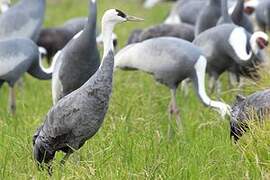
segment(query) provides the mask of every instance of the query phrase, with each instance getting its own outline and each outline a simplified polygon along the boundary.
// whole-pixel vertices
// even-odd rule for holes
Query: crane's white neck
[[[197,80],[197,86],[198,94],[201,99],[206,106],[209,106],[217,109],[223,118],[227,114],[229,114],[230,108],[228,105],[222,102],[218,101],[214,101],[210,99],[205,90],[205,74],[207,63],[206,57],[200,56],[196,63],[194,67],[196,72]]]
[[[114,48],[113,50],[113,45],[112,36],[115,25],[115,23],[109,21],[103,20],[102,21],[102,36],[104,45],[103,60],[106,57],[110,50],[112,50],[113,52]]]

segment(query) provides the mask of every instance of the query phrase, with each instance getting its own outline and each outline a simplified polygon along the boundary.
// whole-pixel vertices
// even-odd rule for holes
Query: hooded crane
[[[171,91],[171,101],[169,105],[169,111],[170,119],[174,114],[175,116],[179,127],[181,128],[181,122],[176,100],[176,91],[178,86],[184,79],[189,78],[193,81],[196,91],[199,97],[206,106],[213,107],[220,111],[221,115],[224,116],[229,112],[229,107],[227,104],[217,101],[212,101],[207,95],[205,91],[205,83],[204,85],[205,70],[207,61],[200,50],[190,42],[177,38],[169,37],[161,37],[147,40],[142,42],[129,45],[119,51],[115,57],[115,67],[127,70],[131,69],[134,70],[140,70],[152,74],[157,81],[167,86]]]
[[[10,5],[10,0],[0,0],[0,9],[2,13],[3,13],[9,9]]]
[[[202,49],[207,59],[207,71],[211,79],[210,88],[213,90],[215,87],[219,94],[221,88],[218,79],[223,72],[228,71],[238,75],[236,76],[243,75],[251,76],[253,75],[245,72],[247,71],[252,71],[248,69],[255,69],[254,64],[258,64],[258,61],[262,60],[261,55],[261,51],[267,46],[268,42],[268,37],[265,33],[261,32],[256,32],[252,34],[249,33],[242,27],[237,26],[229,20],[220,25],[207,30],[196,37],[193,43],[197,46]],[[223,0],[223,4],[227,4],[227,0]],[[229,19],[227,13],[225,19]],[[224,5],[223,8],[227,8]]]
[[[14,85],[19,78],[26,72],[30,73],[34,77],[42,80],[46,80],[51,79],[52,75],[52,68],[46,69],[42,67],[41,61],[42,61],[39,49],[35,43],[32,40],[24,38],[7,38],[9,39],[0,40],[0,88],[4,82],[7,82],[10,88],[9,105],[10,110],[14,115],[16,107]]]
[[[97,12],[96,1],[90,1],[90,5],[89,9],[90,11],[87,24],[83,30],[75,35],[71,41],[60,51],[56,54],[53,61],[56,61],[55,69],[54,69],[52,81],[52,90],[53,100],[54,104],[63,97],[82,86],[96,71],[100,64],[100,59],[99,54],[96,43],[96,24]]]
[[[208,2],[201,11],[198,16],[195,26],[195,36],[199,35],[199,34],[208,29],[212,27],[216,26],[217,23],[221,15],[221,0],[208,0]]]
[[[62,162],[64,163],[66,159],[70,156],[74,149],[77,150],[89,139],[96,134],[101,126],[108,108],[109,101],[112,89],[113,72],[114,64],[114,58],[112,46],[112,33],[116,24],[128,21],[136,21],[140,19],[127,15],[120,11],[115,9],[111,9],[106,11],[102,19],[102,32],[104,40],[104,51],[102,63],[96,72],[83,86],[64,97],[53,106],[48,113],[42,126],[37,131],[33,137],[33,151],[35,160],[40,164],[45,163],[49,163],[54,157],[56,151],[64,151],[66,154]]]
[[[236,101],[232,108],[232,114],[230,123],[231,131],[231,138],[232,136],[236,142],[243,134],[247,129],[247,125],[248,121],[255,120],[257,120],[261,122],[267,118],[269,117],[270,107],[270,90],[268,89],[266,90],[257,92],[252,94],[247,97],[246,97],[239,95],[236,97]]]
[[[39,38],[37,42],[38,45],[45,48],[47,52],[46,54],[48,62],[50,63],[53,56],[60,50],[65,47],[65,46],[74,36],[75,35],[84,29],[85,25],[87,25],[88,21],[88,17],[76,17],[78,18],[73,18],[65,22],[63,25],[55,27],[47,28],[42,29]],[[113,34],[113,42],[116,47],[117,44],[117,38],[115,34]],[[102,39],[99,35],[96,40],[97,40],[98,45],[102,43]]]
[[[39,36],[39,35],[43,22],[45,10],[45,0],[22,0],[13,6],[7,11],[1,15],[0,16],[0,39],[4,38],[15,37],[20,37],[29,38],[36,42]]]

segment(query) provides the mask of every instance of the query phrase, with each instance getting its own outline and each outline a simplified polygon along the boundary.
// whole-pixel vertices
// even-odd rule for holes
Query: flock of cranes
[[[62,162],[64,163],[73,151],[78,149],[100,129],[107,111],[112,90],[113,73],[116,69],[129,70],[139,70],[151,74],[156,80],[170,89],[171,93],[171,100],[169,104],[169,114],[171,119],[175,115],[178,126],[182,126],[176,95],[179,84],[184,81],[191,81],[199,98],[204,105],[216,109],[223,118],[227,115],[231,117],[231,134],[237,140],[246,128],[242,123],[248,120],[247,109],[253,108],[260,118],[264,117],[269,107],[270,93],[266,90],[247,97],[238,96],[235,105],[231,107],[223,102],[210,99],[206,92],[205,83],[206,73],[210,78],[209,88],[220,94],[221,88],[219,77],[222,73],[227,72],[239,82],[242,76],[256,80],[258,76],[258,65],[263,65],[266,61],[264,49],[268,46],[268,37],[265,32],[270,28],[270,22],[265,15],[270,9],[270,1],[266,0],[245,4],[244,0],[178,0],[163,23],[144,29],[137,29],[132,32],[126,46],[114,54],[114,47],[117,43],[117,37],[113,32],[115,26],[123,22],[132,21],[142,21],[143,19],[128,15],[117,9],[110,9],[104,13],[101,24],[101,33],[97,38],[97,0],[89,0],[89,16],[72,19],[58,27],[42,29],[46,3],[46,0],[22,0],[10,7],[9,1],[1,1],[0,30],[0,86],[6,81],[10,87],[10,112],[15,113],[16,106],[14,86],[26,71],[35,78],[45,80],[52,79],[52,88],[53,104],[45,117],[44,121],[33,136],[33,145],[34,157],[39,165],[48,164],[52,161],[57,151],[62,151],[66,153]],[[267,9],[255,13],[259,26],[264,31],[254,31],[254,20],[245,13],[257,8]],[[47,56],[51,64],[50,68],[43,68],[42,63],[43,55]],[[102,59],[100,58],[98,46],[101,41],[104,47]],[[146,2],[147,8],[160,1],[155,0]]]

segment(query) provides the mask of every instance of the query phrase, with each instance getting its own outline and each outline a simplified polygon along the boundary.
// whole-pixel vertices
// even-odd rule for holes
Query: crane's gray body
[[[42,29],[38,40],[37,43],[40,46],[45,48],[47,52],[46,56],[50,61],[54,55],[60,50],[71,40],[74,35],[76,35],[77,31],[70,31],[62,27],[58,27],[54,28],[48,28]]]
[[[15,5],[13,6],[7,11],[0,16],[0,39],[4,38],[17,37],[23,37],[32,39],[33,41],[37,41],[43,22],[45,11],[45,0],[22,0]]]
[[[71,39],[78,33],[83,30],[86,25],[87,25],[88,19],[87,17],[76,17],[78,18],[73,18],[67,21],[62,25],[57,27],[46,28],[42,29],[39,38],[37,42],[38,45],[45,48],[47,52],[46,56],[47,56],[48,60],[51,61],[52,57],[60,50],[64,48]],[[113,40],[114,46],[118,45],[117,44],[117,41],[116,36]]]
[[[34,152],[35,159],[40,163],[44,161],[46,163],[53,159],[55,152],[60,150],[66,153],[72,153],[74,149],[77,150],[90,138],[98,131],[101,126],[108,108],[112,87],[114,59],[112,50],[106,55],[101,66],[96,72],[83,86],[64,97],[53,106],[48,113],[42,126],[38,129],[33,138]]]
[[[242,61],[237,55],[232,47],[229,43],[229,39],[231,34],[234,29],[239,27],[233,24],[223,24],[218,26],[211,28],[197,36],[193,42],[197,46],[202,50],[206,57],[207,61],[207,71],[209,75],[217,79],[223,72],[227,71],[231,71],[234,73],[242,73],[240,72],[233,72],[240,68],[234,65],[245,67],[253,67],[253,62],[259,58],[259,55],[255,56],[254,53],[249,61]],[[245,47],[249,50],[251,49],[249,43],[243,45]],[[250,34],[247,32],[245,32],[249,42]]]
[[[257,22],[261,29],[262,28],[265,32],[268,31],[270,28],[270,0],[262,0],[264,1],[260,1],[257,7],[256,6],[256,10],[255,13]]]
[[[263,121],[265,117],[269,117],[270,107],[270,90],[268,89],[266,90],[257,92],[252,94],[247,97],[239,96],[237,96],[235,104],[232,107],[232,111],[231,124],[230,122],[231,128],[231,136],[235,138],[235,140],[239,140],[238,139],[246,130],[247,121],[252,120],[256,120]]]
[[[231,15],[232,21],[237,25],[244,27],[249,33],[253,33],[254,31],[253,25],[251,21],[248,16],[244,12],[244,0],[238,0],[235,8],[232,14]]]
[[[128,40],[128,44],[144,41],[145,40],[154,38],[167,36],[168,37],[174,37],[179,38],[192,42],[194,39],[194,26],[188,24],[183,23],[179,24],[161,24],[153,26],[150,27],[140,31],[141,30],[134,30],[133,34],[132,32]]]
[[[55,68],[53,74],[53,83],[52,87],[54,104],[60,99],[80,87],[95,73],[98,68],[100,64],[100,59],[99,54],[96,43],[96,19],[97,13],[96,4],[92,4],[91,0],[90,9],[91,7],[88,23],[85,27],[82,33],[77,37],[72,39],[61,51],[59,55],[56,59],[56,63]]]
[[[217,23],[221,15],[221,0],[209,0],[207,4],[203,8],[199,14],[198,18],[196,22],[195,29],[195,36],[199,35],[202,32],[212,27],[216,26]]]
[[[157,81],[167,86],[172,89],[177,88],[178,84],[183,80],[189,77],[194,77],[195,73],[194,65],[201,55],[201,51],[195,46],[187,41],[176,38],[170,37],[161,37],[147,40],[139,43],[132,44],[124,48],[117,53],[115,57],[115,67],[123,69],[136,69],[144,71],[153,75]],[[124,54],[121,52],[125,52]]]
[[[153,38],[167,36],[179,38],[192,42],[194,38],[194,26],[188,24],[182,23],[180,24],[162,24],[150,27],[144,30],[143,31],[140,35],[140,36],[139,40],[142,41]]]
[[[41,30],[40,35],[37,42],[38,45],[45,48],[47,52],[46,57],[47,55],[48,60],[51,60],[54,55],[60,50],[65,47],[66,44],[78,33],[83,30],[85,26],[87,23],[87,17],[76,17],[78,18],[73,18],[67,21],[62,25],[58,27],[49,28],[45,28]]]
[[[9,85],[9,86],[13,87],[16,81],[26,72],[27,72],[36,78],[45,80],[51,78],[51,74],[44,73],[39,64],[39,59],[40,57],[38,48],[34,42],[29,39],[21,38],[10,38],[8,39],[0,40],[0,87],[6,81]]]
[[[65,22],[62,27],[72,32],[78,32],[82,30],[85,26],[87,24],[88,18],[86,17],[76,17],[78,18],[73,18]]]
[[[143,30],[141,29],[137,29],[133,30],[129,36],[128,40],[126,44],[127,45],[135,43],[140,42],[140,34],[141,34]]]

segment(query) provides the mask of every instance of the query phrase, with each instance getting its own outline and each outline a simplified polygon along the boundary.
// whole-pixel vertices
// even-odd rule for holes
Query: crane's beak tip
[[[143,19],[138,17],[132,16],[127,16],[126,20],[127,18],[127,21],[140,22],[145,20]]]

